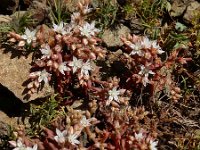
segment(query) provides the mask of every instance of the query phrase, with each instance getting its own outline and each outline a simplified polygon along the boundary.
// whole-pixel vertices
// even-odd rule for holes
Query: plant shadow
[[[3,48],[3,52],[4,54],[11,53],[10,59],[11,57],[11,59],[16,58],[20,59],[23,55],[24,57],[25,55],[26,59],[31,52],[32,51],[26,51],[22,49],[19,49],[14,46],[9,44],[10,43],[5,43],[1,45],[1,48]]]
[[[0,111],[2,111],[10,117],[19,117],[27,110],[28,106],[28,104],[24,103],[18,98],[15,96],[13,92],[12,92],[7,88],[1,84],[0,85]]]

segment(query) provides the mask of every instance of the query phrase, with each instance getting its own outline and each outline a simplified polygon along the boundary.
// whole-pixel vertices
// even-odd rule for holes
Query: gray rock
[[[145,29],[143,25],[142,24],[141,20],[136,18],[132,18],[130,21],[130,27],[132,31],[134,34],[138,34],[139,33]]]
[[[102,36],[102,39],[105,44],[109,47],[113,47],[122,46],[123,44],[120,38],[121,36],[125,36],[126,37],[129,33],[130,35],[130,29],[127,27],[123,25],[121,25],[117,27],[118,28],[113,30],[109,29],[105,30]]]
[[[18,57],[11,58],[16,54],[13,54],[15,52],[12,52],[12,54],[10,52],[6,53],[4,53],[5,50],[1,48],[0,51],[0,69],[1,67],[0,76],[0,83],[9,90],[14,93],[15,96],[24,102],[30,101],[33,100],[47,96],[52,93],[53,93],[53,89],[49,86],[45,85],[45,86],[42,90],[37,93],[33,94],[29,99],[26,99],[25,95],[23,95],[25,87],[24,84],[24,82],[28,79],[29,73],[31,66],[30,64],[32,60],[32,55],[27,56],[27,58],[23,57],[18,58]]]
[[[189,6],[187,8],[185,13],[184,14],[183,18],[186,23],[196,24],[199,23],[200,8],[200,3],[196,1],[189,3]]]
[[[41,1],[40,3],[40,0],[34,0],[31,4],[29,8],[30,10],[26,13],[31,14],[32,17],[31,17],[34,21],[36,26],[37,25],[38,25],[46,19],[44,18],[47,18],[49,14],[48,9],[49,9],[45,2],[46,1]]]
[[[182,15],[186,9],[187,8],[187,4],[188,2],[183,1],[185,0],[176,0],[172,3],[171,12],[170,10],[170,15],[173,17],[177,17]]]

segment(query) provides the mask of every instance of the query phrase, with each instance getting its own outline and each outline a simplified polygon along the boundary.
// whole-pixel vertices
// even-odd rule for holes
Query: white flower
[[[117,87],[112,88],[114,89],[108,91],[109,95],[109,98],[107,102],[106,101],[106,105],[108,105],[112,102],[111,101],[115,100],[115,101],[119,102],[119,98],[118,97],[120,94],[120,90],[117,90]]]
[[[88,119],[87,120],[85,116],[83,116],[80,122],[80,123],[82,127],[86,127],[91,125],[90,122],[91,122],[93,118]]]
[[[157,49],[157,53],[160,54],[164,53],[166,51],[163,51],[159,45],[158,46],[157,41],[152,41],[152,48]]]
[[[96,28],[95,27],[95,21],[94,21],[90,24],[87,22],[83,25],[84,26],[79,28],[81,32],[81,35],[88,37],[94,36],[96,32],[97,33],[101,31],[100,30]]]
[[[152,41],[148,39],[150,38],[144,37],[142,43],[141,41],[143,48],[150,48],[148,49],[152,48],[157,49],[157,53],[160,54],[164,53],[164,52],[158,44],[156,40]]]
[[[155,75],[153,74],[155,74],[152,70],[148,69],[149,68],[144,66],[144,65],[142,65],[140,66],[141,70],[138,74],[143,75],[147,77],[149,76],[149,74]]]
[[[56,134],[58,135],[54,136],[55,141],[59,143],[65,143],[65,142],[67,135],[67,130],[65,130],[61,132],[60,130],[56,128]]]
[[[148,37],[144,37],[143,40],[142,42],[141,40],[141,46],[142,44],[143,48],[151,48],[152,44],[152,43],[149,39]]]
[[[154,72],[143,65],[139,66],[141,67],[141,71],[137,74],[145,76],[142,78],[143,85],[146,86],[147,83],[149,83],[149,78],[148,80],[149,74],[150,74],[154,75],[155,73]]]
[[[130,44],[129,46],[132,50],[130,54],[131,55],[139,54],[137,55],[142,56],[143,55],[141,43],[137,42],[134,44]]]
[[[158,141],[154,141],[150,140],[150,150],[157,150],[156,145],[157,147]]]
[[[77,59],[77,58],[73,56],[73,61],[69,62],[69,64],[68,65],[72,67],[73,72],[74,74],[77,70],[78,69],[82,67],[82,62],[83,64],[82,59]]]
[[[78,133],[73,133],[75,134],[70,134],[68,137],[68,142],[72,144],[73,145],[80,144],[80,143],[77,139],[79,135]]]
[[[88,62],[83,63],[82,67],[81,68],[81,75],[89,76],[89,71],[93,69],[92,68],[89,60],[86,61]]]
[[[36,40],[35,34],[36,36],[36,30],[31,31],[27,28],[25,28],[25,34],[21,36],[24,40],[26,40],[29,45],[31,42]]]
[[[62,21],[57,25],[53,23],[53,29],[54,31],[63,35],[67,34],[66,30],[65,32],[64,22]]]
[[[52,75],[49,73],[48,73],[45,69],[41,71],[39,75],[38,80],[40,82],[44,81],[47,85],[48,81],[48,77]]]
[[[16,143],[16,141],[9,141],[10,144],[15,147],[13,150],[26,150],[26,146],[24,145],[20,139],[18,139]]]
[[[137,133],[139,134],[135,133],[135,139],[139,141],[141,141],[144,137],[142,132]]]
[[[26,150],[37,150],[38,146],[39,145],[35,144],[32,149],[32,147],[27,147]]]
[[[66,66],[67,62],[63,62],[59,65],[58,70],[64,75],[65,75],[64,71],[70,71],[70,68]]]
[[[50,57],[52,53],[52,52],[49,45],[47,44],[46,43],[45,48],[40,49],[41,53],[43,54],[42,58],[50,58]]]

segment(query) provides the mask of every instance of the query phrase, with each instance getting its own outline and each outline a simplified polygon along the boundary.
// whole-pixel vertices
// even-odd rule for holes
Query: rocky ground
[[[1,40],[0,57],[0,114],[0,146],[4,140],[9,137],[10,131],[10,127],[16,126],[23,116],[24,117],[31,101],[36,101],[53,93],[52,87],[46,87],[39,93],[27,98],[25,94],[24,88],[31,66],[30,66],[33,57],[31,52],[17,51],[5,41],[7,32],[7,28],[1,28],[3,27],[12,25],[15,29],[20,30],[21,26],[17,21],[16,17],[21,17],[25,14],[31,14],[31,19],[35,20],[28,25],[35,27],[46,22],[50,22],[47,15],[48,9],[46,6],[46,2],[41,0],[35,0],[31,1],[27,0],[0,0],[0,36]],[[188,56],[192,57],[193,61],[188,64],[185,69],[188,70],[177,70],[187,77],[187,85],[180,83],[182,87],[184,97],[180,103],[174,106],[171,118],[175,119],[172,125],[164,121],[159,124],[160,131],[170,132],[168,133],[163,133],[165,138],[174,137],[173,132],[176,133],[176,130],[181,130],[183,140],[187,138],[187,133],[184,129],[186,130],[191,128],[196,136],[200,139],[200,70],[200,64],[199,57],[200,53],[199,49],[200,35],[199,19],[200,15],[200,2],[196,0],[176,0],[169,2],[170,6],[167,7],[169,11],[166,16],[165,21],[170,26],[173,26],[177,20],[192,32],[184,33],[182,34],[190,40],[187,45],[191,44],[195,46],[188,50]],[[101,36],[104,42],[105,46],[115,53],[116,57],[120,51],[118,48],[122,45],[120,38],[121,35],[133,34],[142,34],[144,31],[151,35],[152,28],[145,30],[146,28],[140,17],[133,15],[130,13],[116,21],[117,26],[106,27]],[[173,141],[169,141],[171,142],[169,146],[165,145],[161,146],[160,149],[170,149],[177,148],[177,143]],[[121,9],[125,5],[125,1],[116,1],[112,1]],[[72,0],[69,5],[69,12],[75,5],[77,0]],[[93,0],[93,7],[98,7],[98,1]],[[165,30],[165,24],[158,26],[163,28],[159,32],[162,34],[162,30]],[[169,105],[161,101],[162,106]],[[165,139],[159,139],[164,143],[166,144]],[[112,13],[111,18],[115,19]],[[179,75],[176,80],[180,80]],[[179,149],[184,149],[184,147],[179,147]],[[170,27],[169,30],[175,30]],[[193,35],[188,35],[189,33],[193,33]],[[191,92],[189,89],[195,89]],[[181,138],[181,133],[178,137]],[[195,145],[200,145],[200,144],[195,143]],[[168,41],[173,43],[175,41]],[[188,141],[186,139],[186,146]],[[175,42],[180,41],[179,39]],[[137,3],[136,1],[132,3]],[[164,46],[164,41],[162,41]],[[200,147],[196,149],[200,149]]]

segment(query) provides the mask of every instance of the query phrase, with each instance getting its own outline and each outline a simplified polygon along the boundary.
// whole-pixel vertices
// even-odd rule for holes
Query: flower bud
[[[25,46],[25,41],[20,41],[18,44],[19,47],[21,47]]]
[[[180,94],[175,94],[176,98],[178,98],[178,99],[182,97]]]
[[[20,137],[24,135],[24,132],[22,131],[18,131],[19,138]]]
[[[67,116],[66,121],[67,124],[70,124],[71,122],[71,120],[69,116]]]
[[[173,90],[172,89],[170,93],[172,94],[170,95],[175,95],[177,93]]]
[[[7,41],[14,43],[16,42],[16,39],[15,38],[11,38]]]
[[[83,6],[79,1],[78,6],[80,10],[83,10]]]
[[[82,42],[84,45],[88,45],[88,41],[85,37],[84,39],[83,37]]]
[[[91,116],[91,115],[89,111],[87,109],[86,111],[86,115],[89,119]]]
[[[133,43],[129,41],[125,41],[124,44],[128,46],[132,44]]]
[[[60,43],[62,39],[62,35],[58,34],[55,36],[55,37],[58,42],[59,43]]]
[[[98,53],[98,55],[100,58],[104,58],[104,55],[102,53]]]
[[[48,44],[51,48],[52,47],[55,45],[55,39],[52,37],[51,36],[48,40]]]
[[[30,82],[27,86],[28,89],[31,89],[33,86],[33,82]]]
[[[112,100],[111,105],[116,108],[120,108],[119,104],[113,101]]]
[[[115,119],[114,124],[115,129],[119,129],[120,127],[119,121],[117,119],[116,121]]]
[[[175,96],[172,96],[173,101],[174,100],[175,100],[179,99]]]
[[[83,85],[84,84],[84,80],[80,79],[79,80],[80,85]]]
[[[78,132],[80,129],[80,125],[79,124],[75,124],[74,126],[74,130]]]
[[[57,62],[53,62],[53,66],[56,70],[59,66]]]
[[[125,57],[126,58],[130,58],[130,55],[125,53],[123,54]]]
[[[32,93],[36,93],[37,92],[35,88],[31,88],[30,90]]]
[[[95,53],[91,52],[89,53],[89,57],[91,60],[95,60],[96,58],[96,57]]]
[[[93,103],[91,102],[87,105],[90,107],[94,106],[93,105]]]
[[[81,44],[76,44],[77,49],[82,48],[84,46]]]
[[[175,87],[174,90],[175,92],[180,93],[181,91],[181,89],[179,87]]]
[[[30,95],[34,93],[30,92],[32,91],[30,90],[26,93]]]
[[[91,49],[97,51],[101,48],[96,48],[95,45],[91,45]]]
[[[53,54],[52,57],[53,60],[57,60],[58,59],[58,55],[57,54]]]
[[[147,52],[145,54],[145,58],[148,59],[152,58],[151,57],[151,53]]]
[[[76,49],[76,45],[74,44],[73,45],[72,43],[71,48],[73,51]]]
[[[82,54],[80,49],[77,50],[77,55],[80,56]]]
[[[92,44],[96,44],[96,39],[92,38],[90,40],[89,38],[89,43]]]
[[[39,88],[40,83],[38,81],[34,81],[34,84],[36,88]]]
[[[53,61],[51,60],[50,59],[47,63],[47,66],[52,66],[53,65]]]
[[[14,38],[18,40],[22,40],[22,39],[21,35],[17,34],[16,33]]]
[[[126,91],[126,89],[120,89],[120,93],[121,95],[125,93]]]
[[[54,49],[55,49],[56,52],[61,52],[62,48],[60,45],[56,45]]]
[[[77,118],[80,119],[82,118],[82,114],[81,113],[77,113]]]

